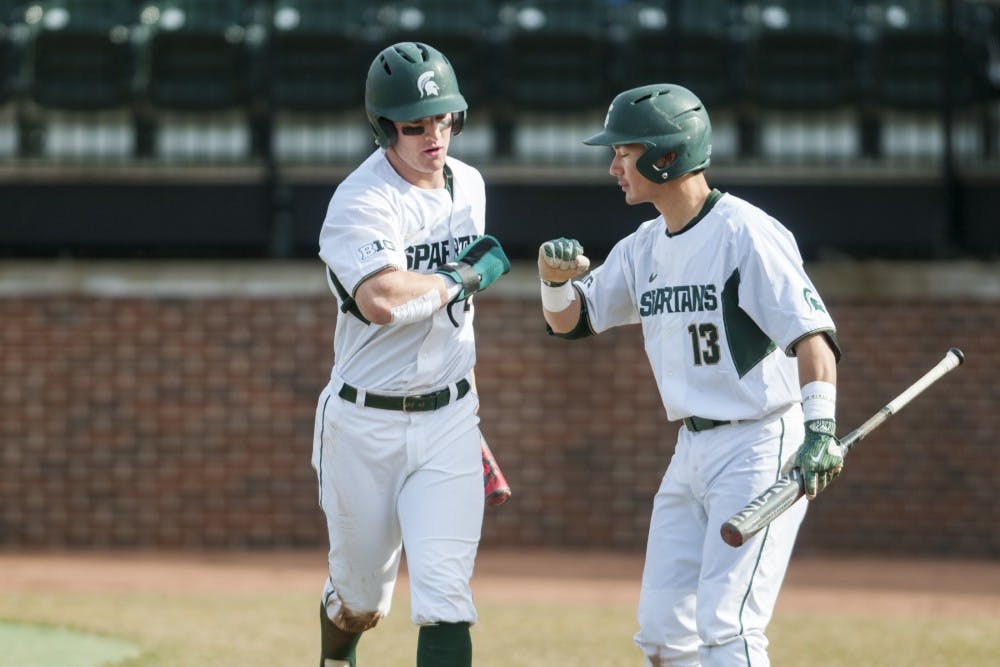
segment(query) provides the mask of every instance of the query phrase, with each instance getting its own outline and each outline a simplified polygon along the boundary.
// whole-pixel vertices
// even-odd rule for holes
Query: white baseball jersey
[[[485,232],[485,185],[478,170],[449,156],[446,169],[452,172],[452,195],[445,189],[421,189],[405,181],[392,167],[383,150],[377,150],[339,185],[331,199],[320,235],[320,256],[326,264],[331,288],[338,294],[334,280],[353,298],[362,281],[387,267],[429,273],[455,257],[459,251]],[[419,393],[442,388],[467,376],[476,362],[472,322],[474,310],[459,302],[450,310],[458,325],[453,324],[445,307],[427,319],[407,325],[379,326],[342,311],[338,317],[335,334],[335,362],[332,374],[355,386],[386,393]],[[344,295],[337,295],[343,305]]]
[[[795,343],[811,333],[836,330],[815,288],[804,271],[801,257],[791,232],[766,213],[735,196],[712,191],[702,215],[676,234],[669,234],[662,216],[642,224],[639,229],[616,244],[605,262],[583,280],[575,283],[584,296],[589,329],[596,334],[615,326],[641,323],[647,353],[669,420],[693,416],[718,420],[756,420],[801,399],[796,362],[791,357]]]

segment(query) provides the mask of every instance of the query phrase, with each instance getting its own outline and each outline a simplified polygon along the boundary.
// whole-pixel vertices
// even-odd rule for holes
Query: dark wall
[[[783,184],[763,185],[712,179],[712,186],[746,199],[774,216],[794,233],[807,260],[830,252],[863,257],[871,256],[925,258],[937,256],[948,242],[949,229],[943,188],[928,183],[816,185]],[[512,185],[493,186],[489,202],[491,230],[520,256],[533,257],[540,242],[556,236],[576,235],[591,253],[604,256],[616,240],[633,230],[637,224],[658,215],[652,205],[626,206],[617,187],[609,180],[606,184],[550,186]],[[1000,189],[985,187],[975,193],[978,200],[1000,204]],[[989,238],[980,231],[978,249],[1000,249],[1000,232]],[[986,209],[970,212],[986,216]]]
[[[3,208],[0,230],[0,253],[9,256],[102,256],[123,257],[149,255],[166,257],[201,256],[260,256],[267,251],[271,233],[270,208],[266,189],[254,183],[225,184],[79,183],[32,183],[0,184],[0,198]]]
[[[204,184],[185,182],[162,184],[136,183],[36,183],[1,183],[0,256],[157,257],[315,257],[319,229],[335,184],[289,184],[277,192],[252,182]],[[958,193],[961,222],[950,221],[948,212],[954,207],[947,190],[936,181],[813,183],[760,183],[713,177],[711,185],[743,197],[774,215],[795,233],[806,259],[835,256],[925,259],[958,255],[990,258],[1000,252],[1000,225],[996,225],[996,211],[1000,210],[1000,181],[985,179],[966,184]],[[657,213],[650,205],[627,207],[610,177],[607,181],[571,184],[494,182],[488,185],[488,226],[514,258],[533,258],[539,243],[556,236],[576,236],[595,258],[605,255],[614,242]]]

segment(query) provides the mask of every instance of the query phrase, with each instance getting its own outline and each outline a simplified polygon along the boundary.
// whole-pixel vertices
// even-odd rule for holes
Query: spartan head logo
[[[807,287],[803,289],[803,298],[809,306],[812,311],[826,312],[824,305],[822,303],[810,288]]]
[[[432,70],[422,73],[417,80],[417,85],[421,98],[431,96],[438,96],[440,92],[439,86],[433,79],[436,73]]]

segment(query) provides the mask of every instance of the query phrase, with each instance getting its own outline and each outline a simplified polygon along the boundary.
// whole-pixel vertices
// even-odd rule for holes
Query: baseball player
[[[485,234],[485,186],[479,171],[447,155],[451,138],[461,130],[467,105],[448,59],[427,44],[408,42],[386,47],[372,62],[365,84],[365,109],[379,148],[342,182],[333,194],[319,238],[319,253],[340,306],[334,337],[334,360],[330,381],[318,398],[312,458],[329,535],[328,575],[321,602],[322,667],[355,666],[358,639],[388,613],[402,550],[406,550],[413,622],[419,626],[417,667],[470,667],[472,650],[469,627],[477,618],[469,585],[482,527],[484,491],[474,372],[473,296],[509,271],[510,264],[497,240]]]
[[[711,162],[711,126],[705,109],[693,92],[673,84],[655,84],[624,91],[612,101],[603,130],[584,142],[613,149],[610,170],[629,204],[652,203],[660,214],[617,243],[603,264],[579,281],[590,265],[578,241],[564,238],[543,243],[539,255],[543,313],[551,333],[568,340],[590,336],[620,325],[639,324],[668,420],[683,420],[676,446],[653,503],[635,639],[650,666],[760,667],[768,664],[766,631],[807,503],[800,502],[739,550],[721,541],[718,526],[776,480],[785,465],[800,465],[811,499],[841,470],[843,458],[835,433],[836,363],[840,355],[831,318],[806,272],[792,234],[768,214],[743,200],[709,187],[704,172]]]

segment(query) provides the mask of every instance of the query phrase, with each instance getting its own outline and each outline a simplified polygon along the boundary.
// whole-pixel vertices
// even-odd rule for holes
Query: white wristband
[[[819,419],[835,419],[837,387],[829,382],[819,381],[814,381],[803,386],[801,390],[804,421]]]
[[[390,310],[390,325],[408,324],[428,318],[442,306],[439,290],[435,288],[398,306],[394,307]]]
[[[560,312],[568,308],[572,302],[576,300],[576,290],[569,281],[554,287],[541,282],[541,300],[543,308],[550,312]]]

